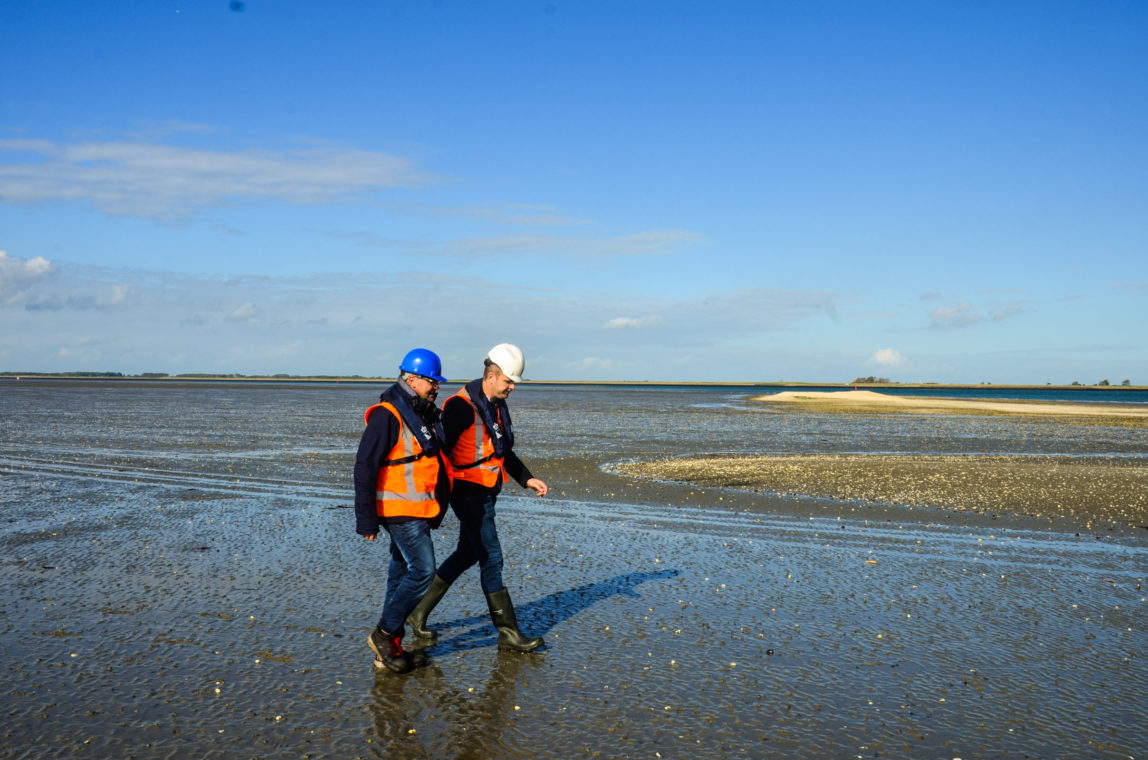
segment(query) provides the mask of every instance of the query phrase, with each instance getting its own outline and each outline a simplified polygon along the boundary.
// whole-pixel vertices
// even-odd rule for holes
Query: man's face
[[[487,375],[484,381],[484,391],[489,399],[496,400],[505,400],[516,387],[514,382],[496,366],[492,366],[493,372]]]
[[[408,377],[408,386],[422,399],[433,403],[437,397],[439,382],[422,376],[412,375]]]

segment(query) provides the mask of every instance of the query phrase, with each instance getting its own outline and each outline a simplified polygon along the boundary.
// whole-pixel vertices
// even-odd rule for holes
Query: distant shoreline
[[[1081,385],[918,383],[849,383],[784,381],[760,382],[756,381],[730,382],[696,381],[608,380],[528,380],[522,381],[521,386],[594,386],[617,387],[695,387],[766,388],[828,388],[846,390],[902,389],[955,390],[1000,390],[1111,391],[1148,390],[1146,385]],[[214,375],[201,374],[156,376],[91,374],[0,372],[0,381],[35,380],[112,381],[135,382],[194,382],[287,383],[298,382],[352,384],[374,384],[395,382],[395,377]],[[458,380],[447,384],[463,384],[467,380]]]

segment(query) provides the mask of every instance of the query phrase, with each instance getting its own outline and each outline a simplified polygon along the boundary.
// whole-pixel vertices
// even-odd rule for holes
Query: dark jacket
[[[389,413],[376,413],[370,415],[360,440],[354,467],[354,475],[356,532],[361,535],[372,535],[379,533],[380,525],[376,498],[379,468],[400,437],[400,423],[394,415]],[[417,414],[431,426],[440,420],[441,412],[434,404],[415,397],[409,398]],[[440,494],[439,503],[444,509],[434,523],[435,528],[445,512],[450,487],[449,478],[443,467],[436,493]],[[398,382],[380,395],[380,401],[387,400],[387,396],[397,390],[405,392],[408,397],[413,395],[404,383]],[[401,521],[420,518],[389,518],[388,521]]]

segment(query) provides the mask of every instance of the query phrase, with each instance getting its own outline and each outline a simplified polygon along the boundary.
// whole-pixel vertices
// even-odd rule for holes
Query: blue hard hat
[[[447,378],[441,376],[441,360],[437,354],[425,348],[416,348],[407,353],[399,366],[399,370],[425,377],[440,382],[447,382]]]

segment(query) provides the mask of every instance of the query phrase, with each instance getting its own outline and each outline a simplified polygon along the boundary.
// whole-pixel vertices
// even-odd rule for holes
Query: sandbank
[[[1066,402],[1032,402],[1021,400],[997,401],[900,396],[869,391],[855,390],[823,392],[789,391],[758,396],[751,399],[758,402],[799,405],[819,411],[837,411],[894,412],[932,414],[1006,414],[1104,418],[1133,423],[1148,422],[1148,409],[1136,406]]]

